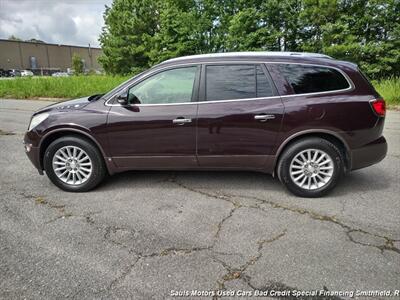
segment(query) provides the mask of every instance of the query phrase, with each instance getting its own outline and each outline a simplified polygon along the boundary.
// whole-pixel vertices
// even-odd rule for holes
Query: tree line
[[[355,62],[369,76],[374,79],[400,75],[400,0],[219,0],[114,0],[111,6],[106,8],[104,15],[105,24],[99,39],[104,53],[100,60],[106,72],[113,74],[125,74],[136,73],[169,58],[193,54],[238,51],[300,51],[324,53],[335,58]]]

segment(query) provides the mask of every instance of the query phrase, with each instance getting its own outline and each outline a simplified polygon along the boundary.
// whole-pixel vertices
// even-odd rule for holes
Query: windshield
[[[134,76],[126,81],[125,81],[107,93],[102,97],[108,100],[109,97],[114,94],[118,91],[129,82],[143,75],[143,74],[148,71],[144,71]]]

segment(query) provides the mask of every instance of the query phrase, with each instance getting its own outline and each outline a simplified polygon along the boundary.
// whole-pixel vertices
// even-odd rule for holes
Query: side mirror
[[[117,96],[117,102],[122,105],[124,105],[122,106],[128,105],[128,94],[125,92],[123,92],[123,93]]]

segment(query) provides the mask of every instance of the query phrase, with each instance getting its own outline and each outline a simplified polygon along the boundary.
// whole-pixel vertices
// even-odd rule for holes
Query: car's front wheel
[[[319,197],[324,195],[334,188],[342,175],[344,171],[343,158],[340,150],[335,144],[325,139],[319,138],[307,138],[296,142],[288,147],[282,155],[279,162],[277,171],[280,180],[291,192],[298,196],[305,197]]]
[[[64,190],[74,192],[83,192],[91,190],[102,181],[106,173],[103,159],[101,154],[97,148],[91,142],[76,136],[67,136],[55,140],[47,148],[44,155],[44,168],[48,177],[55,185]]]

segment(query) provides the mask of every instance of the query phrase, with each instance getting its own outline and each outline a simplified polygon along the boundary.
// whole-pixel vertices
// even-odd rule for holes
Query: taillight
[[[386,111],[386,107],[384,99],[375,99],[370,102],[373,110],[377,115],[381,117],[385,116]]]

